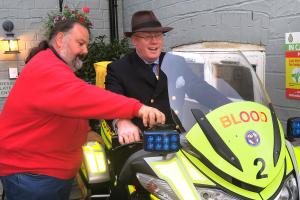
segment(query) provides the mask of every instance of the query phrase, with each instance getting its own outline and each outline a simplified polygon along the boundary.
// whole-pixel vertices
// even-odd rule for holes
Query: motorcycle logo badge
[[[251,130],[247,131],[247,132],[245,136],[245,138],[248,144],[252,146],[256,146],[260,144],[260,138],[259,134],[255,131],[254,130]]]

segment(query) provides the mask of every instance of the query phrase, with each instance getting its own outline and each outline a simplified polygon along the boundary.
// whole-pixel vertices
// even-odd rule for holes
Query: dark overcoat
[[[107,69],[107,73],[106,77],[105,84],[106,89],[114,92],[120,94],[137,99],[146,105],[157,108],[161,111],[166,115],[166,123],[170,124],[173,122],[170,107],[168,94],[167,77],[163,71],[159,68],[159,79],[157,79],[150,66],[146,64],[137,54],[135,51],[121,59],[114,62],[108,65]],[[143,125],[142,120],[138,118],[134,118],[133,121],[142,131],[146,128]],[[165,53],[161,53],[159,60],[159,65],[160,67]]]

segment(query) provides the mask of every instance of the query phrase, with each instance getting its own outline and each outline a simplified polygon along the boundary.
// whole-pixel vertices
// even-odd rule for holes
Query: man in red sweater
[[[150,127],[156,123],[164,123],[166,117],[159,110],[143,105],[139,101],[106,91],[95,86],[86,83],[74,75],[74,71],[80,68],[82,63],[81,58],[88,53],[89,30],[84,25],[77,22],[65,20],[57,23],[51,33],[48,41],[42,41],[39,46],[32,50],[26,61],[26,64],[7,99],[0,117],[0,175],[8,200],[20,200],[35,199],[48,200],[68,199],[73,179],[82,161],[82,146],[86,140],[87,134],[89,130],[88,119],[100,119],[131,118],[137,116],[143,119],[144,124]]]

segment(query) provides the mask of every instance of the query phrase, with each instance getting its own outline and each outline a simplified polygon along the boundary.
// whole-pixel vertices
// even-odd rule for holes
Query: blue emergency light
[[[176,152],[179,150],[180,146],[180,141],[179,134],[177,131],[171,130],[165,130],[161,131],[145,131],[143,136],[144,140],[144,149],[145,151],[154,152]]]
[[[287,122],[287,134],[288,138],[300,138],[300,117],[296,117],[294,118],[289,118]]]

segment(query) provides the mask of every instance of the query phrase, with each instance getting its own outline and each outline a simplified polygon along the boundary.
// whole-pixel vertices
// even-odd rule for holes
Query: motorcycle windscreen
[[[191,112],[191,109],[199,109],[205,114],[206,114],[219,107],[232,102],[247,101],[257,102],[264,105],[269,105],[270,101],[255,72],[252,67],[242,54],[238,52],[225,52],[203,53],[172,52],[174,53],[167,53],[163,60],[161,68],[164,71],[168,78],[168,88],[170,105],[175,114],[174,119],[178,118],[187,133],[196,122]]]

